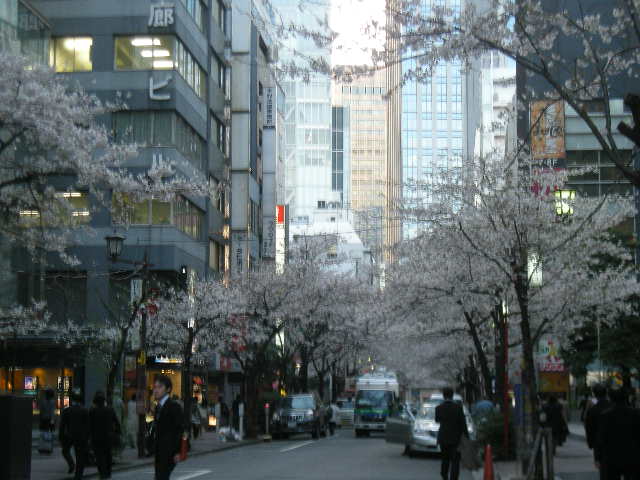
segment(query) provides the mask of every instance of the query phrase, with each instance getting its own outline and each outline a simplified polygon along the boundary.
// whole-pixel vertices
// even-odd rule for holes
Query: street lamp
[[[126,238],[124,235],[118,234],[114,232],[114,233],[105,237],[107,249],[107,254],[114,262],[122,254],[123,243]]]
[[[140,333],[140,342],[136,360],[136,375],[137,381],[136,408],[138,416],[138,457],[142,459],[145,455],[146,413],[147,409],[146,400],[147,375],[146,368],[146,341],[147,319],[147,309],[141,306],[147,299],[146,295],[148,286],[148,269],[149,265],[147,251],[145,250],[144,258],[142,262],[138,262],[119,258],[122,252],[125,235],[114,233],[105,237],[108,256],[112,262],[116,262],[131,264],[140,267],[142,271],[142,280],[141,295],[138,299],[138,310],[141,314]]]

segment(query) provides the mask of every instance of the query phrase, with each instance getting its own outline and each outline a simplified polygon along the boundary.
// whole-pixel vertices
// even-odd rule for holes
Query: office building
[[[382,70],[373,75],[354,79],[348,83],[336,83],[333,87],[332,103],[335,115],[333,120],[334,142],[332,156],[332,190],[341,191],[348,200],[347,206],[353,213],[355,228],[366,247],[372,250],[377,258],[381,258],[385,236],[385,219],[389,214],[387,210],[387,133],[386,129],[387,111],[386,71]]]
[[[260,260],[263,237],[263,208],[262,201],[265,146],[264,141],[266,94],[275,94],[277,102],[277,87],[274,74],[275,44],[269,33],[265,20],[272,15],[262,2],[250,0],[235,0],[232,6],[231,56],[234,75],[231,95],[232,141],[231,181],[232,189],[231,228],[232,252],[232,270],[236,275],[247,271]],[[269,141],[269,148],[269,170],[274,169],[277,141]],[[267,128],[277,128],[275,122]],[[270,199],[268,204],[273,205],[274,200]],[[273,103],[273,95],[269,101]]]
[[[126,166],[139,171],[161,158],[172,162],[179,175],[209,183],[220,193],[207,198],[196,198],[187,194],[168,201],[153,199],[138,202],[118,192],[108,192],[105,205],[83,191],[67,192],[74,197],[74,211],[94,232],[90,235],[78,234],[78,240],[68,251],[81,261],[76,267],[68,265],[48,257],[44,275],[25,253],[18,249],[13,253],[12,268],[16,281],[16,302],[26,304],[32,299],[44,299],[54,321],[72,320],[83,325],[100,325],[110,314],[109,306],[130,297],[134,286],[130,279],[134,263],[148,258],[151,284],[156,288],[187,284],[195,279],[222,277],[229,263],[228,232],[229,199],[225,185],[229,183],[230,64],[224,48],[228,41],[229,11],[221,0],[182,0],[169,4],[146,0],[131,2],[107,2],[100,0],[37,0],[30,3],[52,30],[47,58],[60,77],[105,100],[126,99],[128,109],[105,116],[104,120],[112,130],[114,141],[139,144],[139,153]],[[20,376],[11,387],[20,392],[28,377],[38,377],[38,388],[49,386],[66,395],[70,386],[81,389],[88,399],[96,389],[104,388],[104,365],[78,351],[41,341],[37,347],[17,353]],[[105,236],[115,231],[126,236],[120,260],[112,261],[106,255]],[[149,377],[167,367],[164,358],[148,358]],[[126,383],[129,373],[125,371],[125,391],[135,387]],[[172,374],[179,388],[179,369]]]
[[[409,80],[402,88],[402,169],[403,201],[408,207],[429,205],[434,199],[430,186],[444,173],[455,175],[463,169],[464,159],[474,155],[475,137],[481,123],[481,95],[479,61],[473,61],[469,67],[463,67],[461,59],[438,63],[431,77],[423,81]],[[463,0],[421,0],[422,15],[431,16],[432,8],[445,7],[456,13],[464,6]],[[424,225],[409,219],[403,223],[403,237],[415,236]],[[403,61],[403,69],[412,70],[416,68],[416,59]]]

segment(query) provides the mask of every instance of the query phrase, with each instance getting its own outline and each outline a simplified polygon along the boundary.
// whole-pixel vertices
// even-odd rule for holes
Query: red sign
[[[284,224],[285,220],[285,206],[283,205],[276,205],[276,223],[279,224]]]

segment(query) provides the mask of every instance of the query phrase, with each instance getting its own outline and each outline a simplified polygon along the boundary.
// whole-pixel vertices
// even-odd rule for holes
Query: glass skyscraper
[[[433,200],[430,186],[445,172],[456,174],[463,168],[464,159],[474,153],[474,139],[481,120],[481,107],[479,72],[476,68],[465,68],[460,60],[439,63],[433,70],[432,76],[424,81],[411,80],[402,87],[402,114],[401,127],[403,198],[406,205],[429,205]],[[429,16],[435,7],[446,7],[456,14],[462,8],[464,0],[421,0],[422,15]],[[410,219],[403,221],[403,238],[409,238],[416,235],[420,228],[420,224]],[[416,69],[416,60],[405,60],[402,71],[406,72]]]

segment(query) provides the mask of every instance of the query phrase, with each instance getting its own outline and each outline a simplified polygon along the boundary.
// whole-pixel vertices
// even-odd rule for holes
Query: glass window
[[[175,56],[175,37],[171,36],[126,36],[126,37],[115,37],[115,66],[116,70],[149,70],[153,69],[160,70],[173,69]]]
[[[50,63],[56,72],[73,72],[92,71],[92,51],[93,39],[90,37],[60,37],[52,39],[50,49]]]
[[[154,225],[167,225],[171,224],[171,203],[153,199],[151,202],[151,223]]]
[[[226,26],[225,9],[223,4],[221,0],[212,0],[212,16],[214,19],[214,23],[219,27],[222,32],[226,33]]]
[[[112,222],[115,224],[129,224],[133,225],[140,224],[144,225],[149,224],[149,200],[137,201],[129,194],[116,192],[112,196]]]

